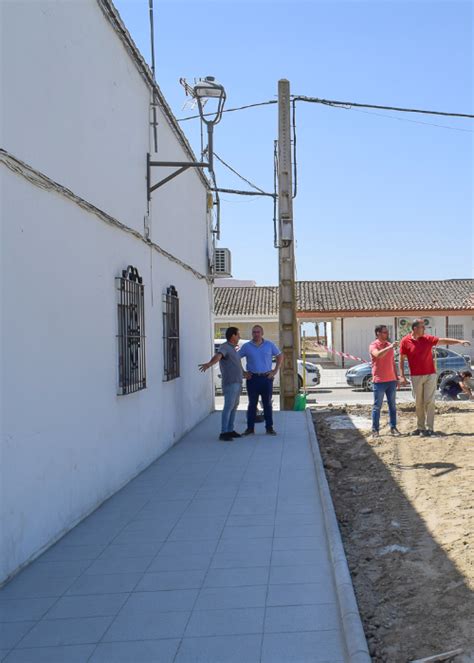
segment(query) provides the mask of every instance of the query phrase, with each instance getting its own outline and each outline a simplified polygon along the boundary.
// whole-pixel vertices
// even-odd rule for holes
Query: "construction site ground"
[[[464,651],[453,660],[464,663],[474,661],[474,403],[437,404],[435,428],[441,434],[437,437],[415,437],[408,435],[416,426],[414,403],[399,404],[399,427],[403,437],[392,437],[389,433],[386,410],[382,415],[381,438],[371,439],[370,405],[314,406],[313,417],[369,647],[374,663],[402,663],[460,648]]]

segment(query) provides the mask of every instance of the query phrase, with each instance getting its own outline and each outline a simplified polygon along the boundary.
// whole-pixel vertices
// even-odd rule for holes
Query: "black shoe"
[[[392,436],[401,436],[401,434],[397,428],[396,427],[392,427],[390,430]]]
[[[232,441],[233,439],[232,433],[228,432],[226,433],[221,433],[219,437],[219,440],[224,441]]]
[[[428,428],[425,432],[425,436],[430,437],[435,436],[435,437],[439,436],[439,432],[438,434],[436,431],[429,429]]]
[[[247,428],[242,435],[244,436],[253,435],[255,433],[254,429]]]
[[[413,436],[417,436],[424,435],[424,431],[420,429],[416,429],[410,434]]]
[[[269,435],[273,435],[273,436],[277,435],[277,432],[273,429],[275,428],[271,427],[266,429],[266,434]]]
[[[241,436],[241,434],[235,431],[232,431],[228,434],[230,434],[232,438],[240,438]]]

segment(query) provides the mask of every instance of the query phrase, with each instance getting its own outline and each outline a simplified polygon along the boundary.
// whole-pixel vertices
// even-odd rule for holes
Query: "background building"
[[[426,318],[427,331],[436,335],[474,341],[474,279],[458,279],[440,281],[305,281],[297,283],[298,321],[301,325],[310,322],[325,326],[328,345],[334,350],[347,353],[364,359],[368,358],[368,346],[374,338],[374,327],[378,324],[387,324],[392,338],[398,338],[409,329],[409,324],[414,317]],[[264,326],[267,337],[278,343],[278,288],[274,286],[260,286],[256,287],[215,288],[215,336],[220,337],[225,326],[238,325],[243,338],[247,338],[253,324],[260,322]],[[338,366],[350,366],[358,362],[333,355],[334,361]],[[453,346],[454,350],[474,357],[474,347]]]
[[[212,345],[212,282],[208,268],[212,259],[207,181],[200,171],[190,169],[152,194],[150,205],[147,196],[147,153],[154,153],[152,102],[156,104],[159,160],[196,161],[195,156],[118,15],[109,0],[84,0],[76,3],[39,1],[2,3],[2,95],[3,127],[0,176],[2,236],[2,390],[0,583],[28,562],[159,456],[213,408],[212,376],[198,373],[197,364],[210,356]],[[169,174],[170,169],[154,169],[151,184]]]

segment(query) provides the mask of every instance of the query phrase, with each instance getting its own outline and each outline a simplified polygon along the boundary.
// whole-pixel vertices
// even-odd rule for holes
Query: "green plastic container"
[[[296,395],[293,410],[296,411],[303,411],[306,409],[307,403],[307,395],[303,393],[301,393]]]

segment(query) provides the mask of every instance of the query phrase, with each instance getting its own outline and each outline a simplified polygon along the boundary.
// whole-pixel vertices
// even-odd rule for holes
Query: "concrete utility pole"
[[[284,356],[280,379],[280,410],[292,410],[298,389],[297,368],[298,333],[297,329],[296,310],[295,259],[294,251],[292,185],[291,135],[290,122],[290,85],[288,80],[283,79],[278,81],[278,108],[279,112],[278,155],[278,197],[279,233],[279,344]]]

